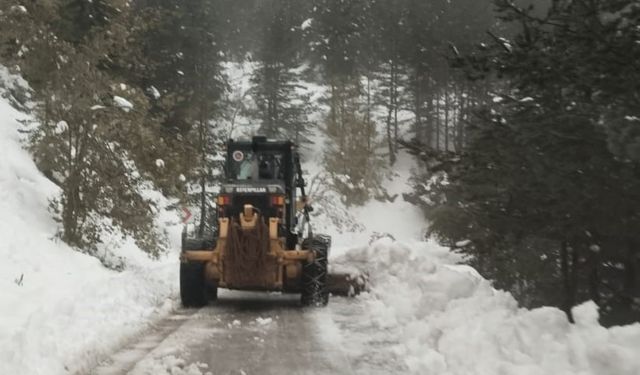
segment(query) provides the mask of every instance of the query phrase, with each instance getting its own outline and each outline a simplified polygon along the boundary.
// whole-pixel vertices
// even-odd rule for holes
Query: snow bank
[[[333,263],[346,263],[369,271],[371,291],[363,295],[362,321],[369,325],[366,331],[373,332],[366,340],[394,343],[384,347],[413,374],[421,374],[545,375],[554,374],[640,375],[640,324],[606,329],[598,324],[598,313],[595,304],[589,302],[574,308],[577,324],[571,325],[562,311],[548,307],[529,310],[518,308],[517,303],[509,293],[496,290],[471,267],[456,264],[459,260],[456,255],[433,243],[420,243],[402,244],[387,238],[377,241],[370,246],[349,251]]]
[[[0,95],[0,209],[0,374],[55,374],[83,372],[99,359],[118,345],[123,338],[140,330],[156,315],[166,313],[175,305],[178,266],[176,254],[172,254],[160,261],[151,261],[136,247],[131,239],[123,239],[115,235],[104,244],[117,256],[122,258],[127,267],[123,273],[106,270],[97,259],[75,251],[56,239],[55,235],[59,228],[48,211],[49,199],[58,195],[58,188],[38,171],[29,154],[22,147],[19,132],[20,120],[29,120],[28,116],[9,106],[9,95]],[[164,210],[159,217],[168,227],[179,219],[173,214]],[[179,238],[179,228],[171,229],[170,237],[176,242]],[[3,86],[8,82],[6,71],[0,70]],[[158,197],[160,208],[164,204]]]

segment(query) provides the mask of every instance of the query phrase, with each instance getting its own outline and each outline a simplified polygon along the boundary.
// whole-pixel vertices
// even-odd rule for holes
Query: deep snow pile
[[[49,198],[58,195],[58,188],[38,171],[29,154],[21,146],[19,120],[29,119],[26,115],[10,106],[7,92],[2,87],[25,83],[0,68],[0,183],[0,374],[59,374],[77,371],[82,372],[120,343],[123,338],[143,328],[145,324],[159,314],[168,312],[176,303],[168,297],[176,295],[178,265],[176,254],[171,254],[161,261],[151,261],[134,245],[131,239],[123,239],[116,234],[107,239],[103,249],[112,250],[115,255],[123,258],[127,268],[123,273],[106,270],[97,259],[77,252],[54,238],[59,226],[48,211]],[[164,210],[159,217],[167,226],[174,241],[179,238],[179,228],[170,224],[178,222],[178,217]],[[168,204],[158,195],[159,207]]]
[[[541,375],[555,374],[632,375],[640,374],[640,324],[607,329],[597,324],[598,314],[595,304],[587,303],[574,308],[576,325],[569,324],[563,312],[555,308],[547,307],[530,310],[518,308],[517,303],[509,293],[496,290],[471,267],[456,264],[460,259],[448,250],[433,243],[418,242],[408,244],[398,243],[387,238],[378,241],[369,246],[349,251],[334,261],[369,270],[371,291],[361,296],[362,314],[357,325],[347,329],[368,333],[357,344],[350,340],[343,343],[355,356],[362,347],[370,347],[380,342],[387,343],[382,350],[403,364],[408,372],[417,374],[462,375],[476,374]]]

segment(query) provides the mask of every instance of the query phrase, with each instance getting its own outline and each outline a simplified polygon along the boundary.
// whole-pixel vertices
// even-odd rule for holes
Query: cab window
[[[229,165],[229,171],[228,178],[234,180],[269,180],[284,179],[282,164],[282,155],[275,153],[256,153],[249,151],[244,151],[236,150],[231,153],[231,159]]]

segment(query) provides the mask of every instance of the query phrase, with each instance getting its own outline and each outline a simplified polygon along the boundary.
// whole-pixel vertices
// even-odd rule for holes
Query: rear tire
[[[327,282],[328,278],[328,259],[331,242],[331,237],[323,235],[317,235],[304,241],[302,245],[303,249],[315,252],[315,258],[312,262],[308,262],[303,265],[302,278],[302,284],[301,304],[304,306],[313,306],[318,307],[327,306],[329,299],[329,294]]]
[[[212,301],[217,300],[217,285],[211,285],[206,282],[205,275],[205,269],[206,263],[202,262],[187,262],[180,265],[180,288],[181,300],[184,307],[201,307],[207,304],[208,299]],[[190,250],[202,251],[213,250],[216,246],[216,242],[215,233],[210,233],[205,237],[187,237],[186,231],[183,231],[182,244],[182,251],[192,251]]]
[[[182,305],[185,307],[201,307],[207,304],[207,291],[204,272],[205,268],[205,263],[201,262],[181,262],[180,267],[180,293]]]

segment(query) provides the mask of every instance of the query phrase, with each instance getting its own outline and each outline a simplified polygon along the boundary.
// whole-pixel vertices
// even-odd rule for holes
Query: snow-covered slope
[[[574,308],[576,324],[570,324],[563,312],[555,308],[547,307],[530,310],[518,308],[517,303],[509,293],[496,290],[471,267],[455,264],[460,260],[447,249],[432,243],[419,242],[401,243],[384,238],[371,245],[351,250],[334,261],[367,270],[370,276],[371,291],[359,297],[358,303],[350,306],[347,313],[358,317],[340,320],[345,306],[329,305],[342,333],[331,337],[344,340],[333,344],[344,347],[348,356],[371,358],[375,362],[398,362],[406,368],[406,373],[426,375],[432,374],[445,375],[547,375],[551,374],[634,375],[640,374],[640,324],[607,329],[599,325],[596,304],[589,302]]]
[[[104,246],[114,249],[115,254],[126,259],[127,268],[123,273],[106,270],[96,258],[79,253],[55,238],[58,226],[48,211],[49,198],[56,196],[59,189],[38,171],[27,151],[22,148],[19,131],[20,121],[29,117],[11,107],[8,100],[0,95],[0,258],[0,374],[56,374],[80,371],[119,344],[119,340],[141,329],[153,317],[170,309],[175,303],[167,297],[176,295],[177,275],[177,257],[174,253],[160,261],[151,261],[129,239],[109,238]],[[0,87],[9,84],[20,84],[20,80],[11,76],[0,66]],[[169,223],[179,221],[174,215],[164,211],[160,219]],[[172,229],[171,238],[177,241],[179,233]]]

